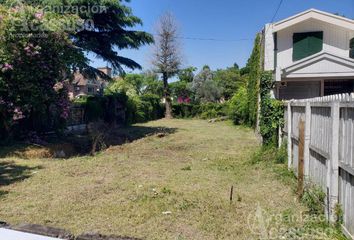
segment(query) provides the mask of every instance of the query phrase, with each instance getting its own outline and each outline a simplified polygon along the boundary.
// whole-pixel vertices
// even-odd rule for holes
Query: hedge
[[[226,103],[211,103],[197,104],[185,103],[182,103],[178,104],[173,104],[172,109],[173,107],[173,114],[175,118],[195,118],[208,119],[220,117],[224,116],[228,116],[228,104]]]

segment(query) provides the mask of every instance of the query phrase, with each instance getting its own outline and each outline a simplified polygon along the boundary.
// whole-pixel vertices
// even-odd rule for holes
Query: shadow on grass
[[[15,157],[27,159],[38,158],[48,158],[55,157],[55,153],[63,151],[65,154],[65,158],[76,156],[84,156],[89,155],[92,148],[92,137],[88,133],[83,134],[70,134],[64,137],[60,138],[53,136],[42,138],[49,143],[45,146],[37,146],[26,143],[17,142],[11,145],[0,146],[0,158],[4,158],[13,156]],[[153,127],[140,126],[136,125],[122,128],[117,128],[109,129],[105,135],[104,142],[106,147],[117,146],[150,136],[164,137],[177,131],[177,128]]]
[[[151,136],[155,136],[159,138],[162,138],[174,133],[177,131],[177,128],[154,127],[137,126],[132,126],[128,127],[119,129],[116,129],[108,133],[104,140],[105,142],[106,147],[112,147],[122,145],[128,143],[130,143],[143,138]]]
[[[32,175],[32,171],[35,170],[41,169],[41,167],[40,166],[34,167],[25,166],[21,165],[18,165],[13,162],[7,161],[3,162],[0,162],[0,187],[9,185],[18,181],[21,181],[25,179],[30,177]],[[8,192],[4,191],[0,190],[0,198]]]
[[[175,133],[177,130],[177,128],[154,127],[135,126],[132,126],[130,127],[123,128],[121,129],[117,129],[116,132],[119,136],[121,136],[125,138],[125,142],[132,142],[139,139],[150,136],[154,135],[161,136],[167,136],[167,135]]]

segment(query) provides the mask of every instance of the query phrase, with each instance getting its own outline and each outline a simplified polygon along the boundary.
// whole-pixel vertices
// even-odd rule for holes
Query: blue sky
[[[200,69],[205,64],[209,65],[212,69],[223,68],[230,66],[234,63],[238,63],[241,67],[245,65],[252,49],[255,34],[261,30],[265,23],[270,22],[278,5],[280,0],[132,0],[127,5],[132,8],[134,14],[143,20],[144,25],[136,28],[137,29],[153,33],[158,19],[163,13],[167,11],[172,12],[178,22],[181,37],[195,38],[217,39],[221,41],[213,41],[191,40],[185,39],[181,40],[184,66],[195,66]],[[283,19],[310,8],[314,8],[333,13],[338,13],[354,20],[354,0],[284,0],[276,17],[275,21]],[[144,69],[151,69],[150,59],[151,46],[146,46],[136,50],[124,50],[119,52],[120,55],[131,58],[143,66]],[[91,56],[93,66],[107,66],[104,62]]]

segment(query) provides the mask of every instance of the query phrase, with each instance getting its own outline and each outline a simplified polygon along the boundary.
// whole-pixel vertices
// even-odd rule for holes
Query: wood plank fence
[[[288,167],[293,170],[298,177],[301,177],[303,172],[305,182],[311,182],[321,187],[327,195],[325,206],[325,211],[329,221],[335,222],[337,218],[335,209],[338,203],[343,211],[343,232],[349,237],[354,238],[354,128],[354,94],[343,94],[310,99],[296,100],[291,100],[286,103],[285,115],[285,125],[282,133],[287,137],[288,147]]]

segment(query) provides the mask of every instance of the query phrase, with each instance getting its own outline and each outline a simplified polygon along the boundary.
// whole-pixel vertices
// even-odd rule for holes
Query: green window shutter
[[[353,59],[354,59],[354,38],[350,40],[350,44],[349,57]]]
[[[296,61],[307,57],[322,51],[323,47],[323,32],[307,32],[305,33],[294,33],[293,38],[293,61]]]

